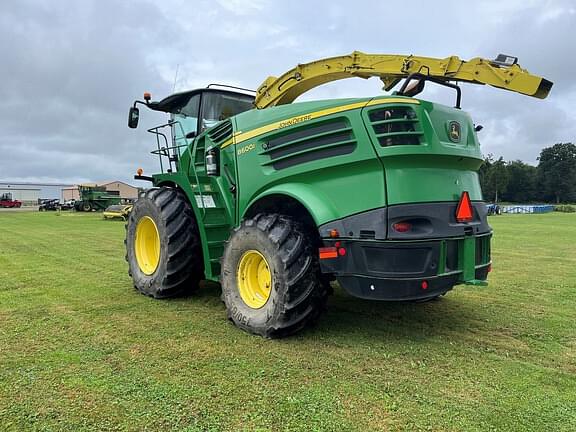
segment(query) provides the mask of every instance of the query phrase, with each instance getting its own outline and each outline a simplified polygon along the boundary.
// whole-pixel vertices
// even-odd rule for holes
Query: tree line
[[[519,160],[511,161],[504,161],[502,157],[495,159],[493,155],[488,155],[479,171],[480,181],[485,201],[496,202],[505,201],[522,203],[541,202],[559,203],[564,202],[576,202],[576,145],[572,143],[559,143],[542,150],[538,159],[538,166],[533,166]]]

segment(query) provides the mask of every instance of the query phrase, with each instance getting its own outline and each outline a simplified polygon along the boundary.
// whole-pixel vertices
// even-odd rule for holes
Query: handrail
[[[204,197],[202,191],[202,187],[199,181],[198,175],[196,167],[194,167],[194,172],[196,183],[200,197],[200,200],[202,204],[201,209],[202,207],[202,218],[203,220],[206,214],[206,210],[204,201]],[[200,140],[195,140],[194,145],[193,152],[193,156],[195,156],[190,159],[195,163],[195,157],[197,148],[199,141]],[[200,210],[200,206],[197,205],[197,206]],[[196,196],[195,192],[193,196]]]
[[[175,168],[177,169],[176,161],[180,159],[181,155],[180,148],[189,146],[188,140],[185,135],[185,132],[181,123],[177,121],[170,120],[168,122],[149,129],[147,131],[155,135],[157,143],[157,149],[150,153],[159,155],[160,164],[162,174],[163,172],[162,156],[168,157],[169,169],[172,172],[172,162],[175,162]],[[176,139],[173,133],[172,138],[173,146],[168,146],[168,138],[165,133],[159,131],[161,129],[169,126],[171,127],[177,124],[179,126],[183,136]],[[176,145],[176,141],[184,138],[185,144]],[[166,145],[161,147],[160,144],[160,137],[162,137]]]
[[[163,148],[164,149],[169,146],[168,145],[168,140],[165,134],[161,132],[159,132],[159,128],[160,129],[167,126],[167,124],[166,124],[158,126],[146,130],[150,133],[155,135],[157,144],[157,152],[151,152],[154,154],[158,154],[159,156],[159,160],[160,164],[161,172],[164,173],[162,159],[162,149],[161,150],[160,143],[160,135],[164,140],[167,146],[161,148]],[[171,169],[171,164],[170,167]]]
[[[180,149],[184,147],[189,148],[190,144],[185,134],[185,131],[182,125],[179,121],[170,120],[167,123],[148,129],[148,132],[153,134],[156,136],[157,144],[157,150],[154,150],[150,153],[159,155],[161,172],[164,173],[162,161],[162,155],[168,158],[169,167],[170,173],[172,170],[172,163],[174,160],[173,156],[178,156],[178,160],[180,159],[181,155]],[[172,135],[174,145],[170,146],[168,144],[168,139],[165,133],[158,131],[161,129],[169,126],[171,127],[176,125],[180,128],[182,136],[175,139],[175,134]],[[197,206],[202,209],[202,217],[204,217],[206,213],[204,198],[201,185],[199,181],[197,170],[194,168],[194,174],[202,206]],[[191,155],[191,161],[193,161],[198,140],[196,140]],[[166,146],[160,147],[160,136],[164,139]],[[184,139],[185,143],[177,145],[175,141]],[[175,168],[179,168],[177,164]]]

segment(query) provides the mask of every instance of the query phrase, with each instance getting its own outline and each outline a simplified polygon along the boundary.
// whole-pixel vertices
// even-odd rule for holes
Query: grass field
[[[302,431],[395,430],[468,431],[576,431],[576,214],[514,215],[490,218],[496,234],[493,243],[494,270],[488,287],[458,287],[440,301],[423,304],[392,304],[353,299],[337,288],[329,303],[330,310],[317,327],[290,339],[270,341],[241,332],[226,321],[217,285],[207,285],[194,297],[159,302],[138,294],[132,287],[123,258],[123,222],[103,221],[97,214],[0,213],[0,430],[76,430]]]

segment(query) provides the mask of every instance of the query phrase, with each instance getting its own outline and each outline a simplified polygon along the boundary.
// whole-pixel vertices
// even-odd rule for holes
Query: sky
[[[166,115],[142,109],[138,130],[127,129],[127,109],[148,90],[156,101],[175,91],[204,87],[211,83],[222,83],[255,89],[268,75],[279,75],[300,63],[358,51],[387,54],[410,54],[443,58],[454,54],[466,60],[475,57],[494,58],[499,52],[519,57],[520,66],[555,83],[550,96],[545,101],[483,86],[464,85],[462,106],[483,129],[479,135],[483,153],[535,164],[541,150],[558,142],[576,141],[576,56],[573,52],[576,39],[576,0],[423,1],[298,1],[284,2],[268,0],[154,0],[23,0],[0,2],[0,180],[11,181],[80,183],[117,180],[130,181],[139,166],[148,174],[159,171],[157,158],[149,153],[156,144],[145,129],[166,121]],[[375,78],[368,80],[354,79],[332,83],[303,96],[300,100],[382,95],[381,82]],[[421,97],[452,104],[453,96],[431,88]]]

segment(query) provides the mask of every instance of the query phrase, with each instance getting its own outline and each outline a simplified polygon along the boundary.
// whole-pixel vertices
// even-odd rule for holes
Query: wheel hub
[[[156,224],[149,216],[143,216],[138,222],[136,229],[136,233],[134,246],[136,258],[139,267],[142,272],[147,275],[153,274],[157,269],[160,259],[160,238]]]
[[[254,309],[258,309],[264,306],[267,302],[270,296],[272,285],[272,276],[267,261],[261,253],[255,250],[249,250],[244,253],[240,259],[237,272],[239,292],[242,299],[247,306]]]

